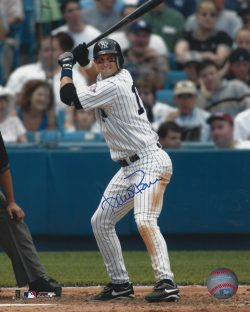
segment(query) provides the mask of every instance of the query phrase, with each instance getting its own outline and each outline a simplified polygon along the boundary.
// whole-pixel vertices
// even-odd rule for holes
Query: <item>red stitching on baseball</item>
[[[220,271],[215,271],[211,272],[210,276],[211,275],[216,275],[228,273],[235,273],[229,269],[225,269]]]
[[[215,287],[210,290],[210,292],[213,296],[215,292],[215,291],[221,288],[228,287],[234,288],[232,289],[236,292],[238,288],[238,287],[232,284],[228,283],[223,283],[225,284],[219,284],[215,286]]]

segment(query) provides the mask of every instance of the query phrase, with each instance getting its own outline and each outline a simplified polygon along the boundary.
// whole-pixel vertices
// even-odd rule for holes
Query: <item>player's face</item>
[[[213,140],[217,147],[222,148],[230,148],[233,138],[233,127],[226,121],[218,119],[219,120],[214,120],[211,125],[211,132]]]
[[[118,71],[118,69],[116,61],[116,55],[114,54],[105,54],[97,57],[94,61],[97,70],[101,75],[103,79],[104,79],[113,75]]]

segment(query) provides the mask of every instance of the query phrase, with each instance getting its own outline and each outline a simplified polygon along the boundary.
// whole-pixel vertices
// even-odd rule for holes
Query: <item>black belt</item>
[[[118,163],[123,167],[129,166],[132,163],[140,159],[140,158],[137,154],[133,154],[135,155],[130,156],[126,159],[124,159],[118,160]],[[156,143],[157,147],[162,148],[161,144],[158,142]]]

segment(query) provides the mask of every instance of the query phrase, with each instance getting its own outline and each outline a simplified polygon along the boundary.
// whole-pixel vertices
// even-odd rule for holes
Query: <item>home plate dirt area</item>
[[[27,311],[44,312],[50,311],[71,312],[109,312],[155,312],[159,311],[170,312],[198,312],[250,312],[250,285],[248,286],[240,286],[236,294],[232,298],[221,300],[211,297],[208,292],[206,287],[198,286],[180,286],[181,299],[176,303],[168,303],[164,302],[158,303],[147,303],[143,297],[151,291],[151,287],[144,287],[134,286],[136,298],[132,300],[126,299],[114,300],[106,302],[92,301],[92,295],[97,293],[103,288],[99,287],[67,287],[63,288],[63,293],[61,298],[46,298],[26,299],[14,300],[15,288],[2,288],[0,294],[0,311],[23,312]]]

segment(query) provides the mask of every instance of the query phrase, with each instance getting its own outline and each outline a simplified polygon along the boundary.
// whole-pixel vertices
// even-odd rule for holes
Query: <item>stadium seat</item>
[[[170,105],[174,106],[174,93],[172,89],[161,89],[163,90],[158,90],[156,93],[156,100],[160,102],[166,103]]]
[[[32,143],[36,142],[36,133],[32,131],[27,131],[26,133],[27,141],[30,143]]]
[[[62,131],[63,129],[64,131],[65,115],[65,111],[61,109],[61,110],[58,111],[56,115],[56,118],[57,128]]]
[[[64,131],[62,134],[61,138],[60,136],[60,141],[63,142],[83,142],[85,138],[85,132],[83,131],[74,131],[70,132]]]
[[[166,89],[170,89],[173,88],[176,83],[177,82],[181,80],[186,80],[187,78],[187,76],[185,72],[180,70],[170,70],[166,75],[165,84],[164,88]]]
[[[43,131],[38,131],[36,135],[37,137],[37,142],[41,144],[41,145],[52,146],[57,146],[59,141],[60,141],[62,134],[59,130],[41,130]]]
[[[69,132],[65,131],[62,134],[61,138],[60,136],[60,142],[77,142],[96,141],[102,141],[104,140],[102,135],[98,133],[94,133],[87,131],[77,131]]]

